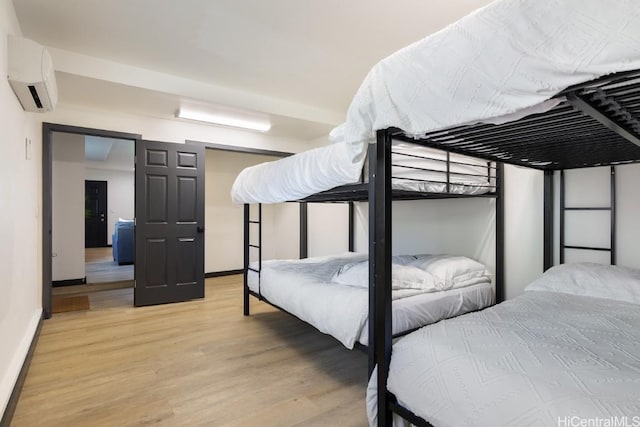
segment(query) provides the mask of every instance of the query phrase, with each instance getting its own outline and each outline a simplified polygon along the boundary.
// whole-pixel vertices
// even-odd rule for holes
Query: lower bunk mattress
[[[587,425],[587,420],[627,420],[629,424],[596,424],[601,425],[632,425],[633,416],[640,423],[640,304],[555,292],[527,291],[524,295],[485,310],[428,326],[401,338],[394,344],[387,386],[401,405],[435,426],[524,426]],[[367,393],[367,408],[370,424],[377,425],[376,376],[374,372]],[[393,425],[408,426],[408,422],[395,415]]]
[[[349,263],[367,260],[367,255],[350,253],[337,256],[311,258],[302,260],[279,260],[263,261],[260,276],[255,272],[249,270],[248,285],[252,291],[260,294],[270,302],[313,326],[323,333],[331,335],[342,343],[346,348],[352,349],[357,342],[364,345],[368,345],[368,288],[353,286],[335,282],[334,277],[339,270]],[[477,283],[459,288],[441,291],[425,292],[418,289],[396,289],[392,291],[393,299],[393,334],[397,334],[462,314],[481,309],[494,304],[494,291],[491,281],[476,281]],[[254,263],[253,268],[259,267]]]

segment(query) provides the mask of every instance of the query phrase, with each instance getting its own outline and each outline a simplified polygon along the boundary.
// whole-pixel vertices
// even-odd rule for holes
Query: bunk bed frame
[[[370,305],[369,309],[371,354],[377,367],[377,390],[378,426],[391,426],[393,412],[417,426],[432,426],[429,422],[400,405],[386,387],[392,353],[391,318],[391,200],[393,194],[390,183],[391,164],[390,160],[392,140],[408,141],[465,155],[542,170],[544,175],[544,271],[553,266],[554,172],[569,169],[611,165],[611,206],[604,208],[576,207],[576,210],[602,209],[611,211],[611,248],[567,246],[564,241],[564,219],[561,220],[561,263],[566,249],[611,251],[611,262],[615,264],[615,172],[613,165],[640,162],[640,70],[613,74],[569,88],[555,96],[561,103],[547,112],[532,115],[516,121],[499,125],[485,124],[467,125],[429,133],[418,139],[408,136],[401,129],[393,128],[378,131],[375,153],[369,159],[373,172],[370,183]],[[564,175],[561,179],[561,218],[566,210],[573,209],[564,207]],[[502,283],[502,242],[500,244],[500,283]],[[503,237],[503,230],[499,228],[499,242]]]
[[[387,165],[401,168],[406,167],[423,171],[444,174],[444,181],[434,181],[408,178],[412,180],[445,185],[445,192],[423,192],[400,189],[389,189],[384,200],[388,199],[390,211],[391,200],[455,199],[466,198],[496,198],[496,261],[494,282],[496,302],[501,302],[504,298],[504,272],[503,261],[504,257],[503,172],[502,164],[490,160],[482,165],[452,160],[448,151],[440,149],[447,156],[443,159],[438,159],[427,156],[393,152],[394,155],[416,157],[426,160],[444,163],[442,169],[401,166],[390,161]],[[376,159],[376,148],[381,145],[371,144],[368,148],[368,182],[365,182],[363,171],[359,183],[345,185],[312,195],[298,202],[300,206],[300,258],[307,258],[307,203],[349,203],[349,251],[354,252],[354,202],[363,201],[368,202],[370,218],[376,218],[376,201],[382,191],[377,185],[376,175],[379,171],[371,159]],[[251,296],[297,318],[294,314],[273,303],[263,296],[260,289],[260,276],[262,268],[262,205],[258,203],[257,216],[252,216],[250,204],[244,204],[244,316],[250,315],[250,300]],[[475,186],[471,184],[459,184],[452,177],[465,175],[486,178],[488,192],[479,194],[462,194],[452,193],[453,186]],[[384,242],[379,240],[379,234],[375,233],[374,221],[369,221],[369,261],[370,277],[373,277],[372,265],[378,262],[372,258],[374,248],[391,243],[390,237]],[[357,342],[355,346],[369,353],[368,372],[370,376],[375,366],[374,339],[375,328],[372,321],[368,321],[369,346],[365,346]],[[451,166],[458,164],[486,171],[481,174],[461,173],[455,172]],[[251,290],[248,283],[249,271],[258,275],[258,292]],[[250,263],[252,249],[258,252],[256,269]],[[392,338],[397,338],[414,331],[420,327],[394,334]],[[252,240],[252,225],[257,227],[257,241]],[[406,179],[391,176],[390,170],[386,180],[391,187],[391,179]],[[369,296],[369,305],[374,304],[373,294],[370,287]],[[389,267],[392,258],[389,251]],[[391,159],[391,150],[387,159]],[[369,311],[369,319],[373,319]]]

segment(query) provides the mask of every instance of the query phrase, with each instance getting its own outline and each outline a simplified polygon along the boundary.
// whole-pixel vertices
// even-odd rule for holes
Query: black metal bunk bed
[[[393,128],[378,131],[375,154],[369,160],[373,169],[370,197],[370,254],[371,258],[369,319],[373,319],[369,342],[377,369],[377,402],[379,426],[391,426],[393,412],[416,426],[432,426],[429,422],[400,405],[386,387],[392,353],[391,319],[391,214],[390,157],[392,140],[408,141],[461,154],[540,170],[544,172],[544,270],[553,266],[554,172],[570,169],[611,165],[611,206],[605,209],[611,212],[611,248],[567,246],[564,241],[564,230],[561,224],[561,259],[565,249],[611,251],[611,263],[615,264],[615,208],[614,165],[640,162],[640,70],[614,74],[568,88],[554,97],[562,102],[549,111],[500,125],[480,124],[457,127],[430,133],[419,139],[405,135],[401,129]],[[561,222],[566,208],[561,197]],[[561,183],[561,194],[565,187]],[[580,207],[574,209],[596,209]]]
[[[406,156],[440,163],[440,167],[436,169],[400,165],[394,162],[393,167],[415,169],[424,172],[435,172],[444,176],[443,181],[424,180],[412,178],[400,178],[389,175],[389,184],[391,179],[421,181],[444,186],[444,192],[426,192],[395,188],[390,191],[390,200],[458,199],[463,198],[495,198],[496,220],[496,260],[494,281],[496,302],[501,302],[504,298],[504,270],[503,265],[504,251],[503,236],[504,232],[503,197],[503,165],[494,161],[484,161],[480,164],[451,159],[450,153],[443,150],[438,150],[444,153],[445,158],[438,158],[394,151],[394,155],[399,157]],[[349,203],[349,251],[354,252],[354,202],[369,202],[369,217],[375,217],[376,200],[380,190],[377,186],[376,174],[378,170],[370,163],[365,165],[364,170],[368,170],[368,180],[365,180],[365,171],[361,176],[359,183],[340,186],[327,191],[315,194],[296,202],[300,204],[300,258],[307,258],[307,203]],[[250,289],[248,277],[250,271],[257,274],[259,284],[262,267],[262,205],[258,204],[258,217],[252,216],[250,204],[244,204],[244,316],[250,315],[250,300],[251,296],[295,317],[297,317],[263,296],[258,285],[258,293]],[[461,194],[453,192],[455,186],[474,187],[474,184],[461,184],[455,179],[465,175],[485,179],[487,192],[476,194]],[[371,338],[367,347],[357,342],[355,346],[369,353],[369,376],[374,369],[375,360]],[[374,222],[370,221],[369,261],[374,248],[381,243],[374,236]],[[464,165],[482,171],[476,174],[455,172],[455,166]],[[257,268],[250,266],[251,250],[258,251]],[[368,148],[368,159],[375,159],[377,145],[371,144]],[[257,226],[257,241],[252,239],[251,225]],[[395,339],[419,328],[415,328],[392,335]],[[369,321],[369,337],[373,338],[374,327],[373,322]],[[369,305],[373,305],[373,294],[369,291]],[[369,262],[370,278],[373,273],[372,266],[375,262]]]

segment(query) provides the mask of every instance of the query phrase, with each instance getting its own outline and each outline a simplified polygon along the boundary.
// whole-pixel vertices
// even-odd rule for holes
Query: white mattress
[[[514,120],[531,113],[546,111],[557,104],[551,97],[566,87],[615,72],[640,68],[640,1],[584,0],[540,1],[520,0],[498,0],[442,30],[391,55],[373,67],[356,93],[347,112],[346,122],[332,132],[332,139],[338,143],[284,159],[248,168],[240,174],[232,190],[232,199],[237,203],[269,203],[300,199],[315,193],[358,181],[368,142],[374,142],[376,130],[397,127],[415,136],[456,125],[478,122],[497,123]]]
[[[334,144],[283,159],[258,165],[244,170],[236,180],[231,192],[234,203],[269,203],[296,200],[315,193],[316,186],[327,184],[329,188],[350,183],[339,179],[355,165],[350,161],[345,161],[345,146],[341,144]],[[407,143],[398,143],[393,146],[392,163],[392,188],[403,190],[428,193],[483,194],[492,190],[495,183],[495,169],[488,169],[486,161],[466,156],[450,154],[450,163],[449,188],[447,192],[446,153],[443,151]],[[359,180],[363,163],[359,163],[357,172],[355,181]],[[331,185],[326,181],[321,183],[319,179],[326,175],[331,181]]]
[[[522,296],[482,311],[441,322],[421,329],[398,340],[394,345],[387,387],[404,406],[436,426],[556,426],[560,418],[576,416],[584,419],[626,417],[640,416],[640,305],[606,299],[550,292],[528,291]],[[376,413],[375,375],[369,383],[367,406],[370,423],[374,424]],[[397,418],[396,426],[404,424]]]
[[[358,342],[367,345],[368,289],[330,282],[333,276],[344,264],[357,260],[366,260],[368,256],[360,254],[344,254],[339,256],[319,257],[302,260],[281,260],[263,261],[260,283],[260,292],[269,301],[317,328],[320,331],[336,338],[350,350]],[[492,283],[485,283],[442,292],[425,293],[415,290],[393,290],[393,334],[399,333],[424,325],[491,305],[494,300]],[[258,293],[258,273],[249,271],[249,289]]]

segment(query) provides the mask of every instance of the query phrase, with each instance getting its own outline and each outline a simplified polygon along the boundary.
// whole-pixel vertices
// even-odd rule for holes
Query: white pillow
[[[437,282],[434,277],[430,274],[413,266],[398,264],[392,264],[392,289],[416,289],[428,292],[438,291]],[[336,283],[352,286],[369,288],[369,266],[368,261],[360,261],[347,264],[340,269],[334,276],[332,281]]]
[[[408,265],[417,267],[434,276],[437,282],[437,286],[442,290],[455,289],[491,281],[491,274],[484,265],[474,260],[464,256],[438,255],[420,257]]]
[[[548,270],[539,278],[526,287],[525,291],[547,291],[564,293],[623,301],[640,304],[640,270],[622,267],[591,263],[573,263],[554,266]]]

